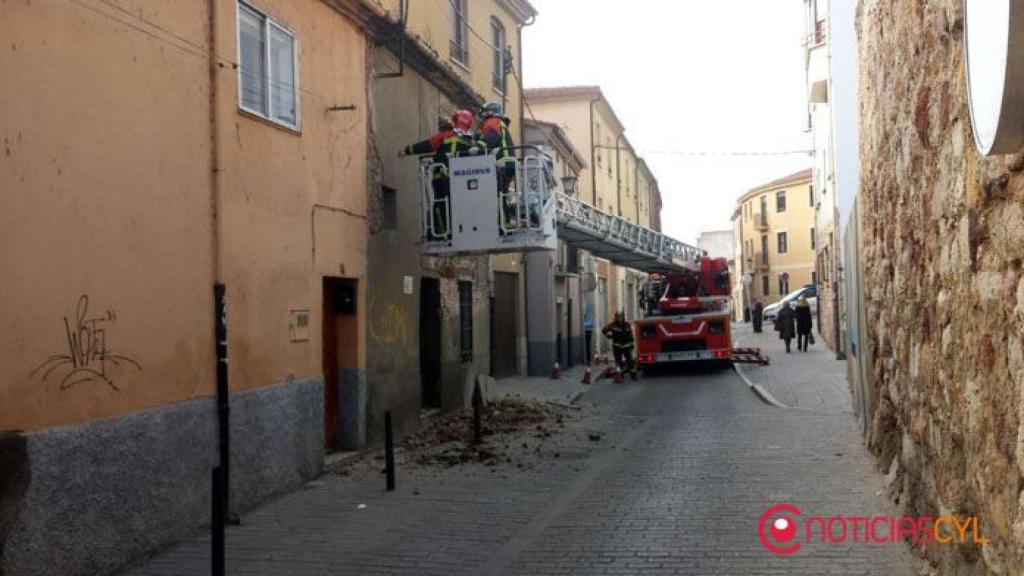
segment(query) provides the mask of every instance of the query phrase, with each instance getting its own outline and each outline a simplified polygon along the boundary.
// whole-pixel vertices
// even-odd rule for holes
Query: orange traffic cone
[[[558,380],[561,379],[560,364],[556,361],[553,366],[550,378],[554,380]]]
[[[621,367],[616,366],[613,382],[615,384],[623,384],[624,382]]]
[[[585,367],[584,375],[581,381],[582,384],[587,385],[591,384],[591,376],[592,378],[591,368],[588,363]]]

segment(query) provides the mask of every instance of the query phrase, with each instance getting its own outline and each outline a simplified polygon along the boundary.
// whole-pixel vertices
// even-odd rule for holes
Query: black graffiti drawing
[[[108,309],[102,316],[88,318],[89,297],[83,294],[78,300],[74,318],[65,316],[63,320],[66,334],[68,354],[53,355],[31,372],[32,377],[41,372],[42,381],[46,381],[52,374],[61,375],[60,390],[66,390],[78,384],[97,381],[105,383],[115,390],[120,390],[108,371],[111,367],[116,368],[127,366],[142,372],[142,366],[133,359],[127,356],[113,353],[107,346],[107,331],[104,327],[116,322],[116,315],[113,310]]]

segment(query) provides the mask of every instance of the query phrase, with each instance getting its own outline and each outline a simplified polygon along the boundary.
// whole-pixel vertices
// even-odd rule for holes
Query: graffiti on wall
[[[370,334],[377,343],[406,345],[408,341],[408,332],[406,316],[404,309],[394,304],[380,306],[371,301],[370,310],[371,315]]]
[[[40,375],[45,383],[51,376],[60,378],[60,390],[66,390],[76,385],[89,382],[103,382],[114,390],[119,390],[114,380],[114,373],[123,368],[141,371],[142,367],[138,362],[128,356],[114,353],[108,345],[109,328],[116,322],[117,318],[113,310],[109,309],[102,314],[93,317],[89,316],[89,299],[87,295],[81,295],[78,300],[73,316],[64,316],[63,320],[66,340],[66,353],[52,355],[45,361],[32,371],[32,376]]]

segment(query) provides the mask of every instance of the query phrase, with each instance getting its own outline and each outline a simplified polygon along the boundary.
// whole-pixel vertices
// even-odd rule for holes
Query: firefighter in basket
[[[479,127],[478,139],[484,142],[488,152],[494,156],[496,163],[496,170],[499,206],[501,206],[501,214],[504,221],[504,228],[512,229],[517,227],[516,211],[514,194],[509,194],[510,185],[516,180],[516,163],[514,145],[510,129],[510,119],[503,114],[502,105],[496,102],[488,102],[480,108],[481,121]]]
[[[612,340],[613,352],[616,365],[624,372],[628,371],[633,381],[637,379],[637,367],[633,356],[633,352],[635,344],[632,324],[627,322],[623,311],[618,311],[615,315],[614,321],[603,328],[602,333]]]
[[[470,154],[480,154],[486,145],[473,136],[472,129],[475,119],[472,111],[461,109],[453,113],[450,124],[439,122],[439,130],[428,138],[405,147],[399,152],[399,156],[433,154],[435,163],[447,168],[449,155]],[[432,174],[431,184],[433,191],[434,201],[431,209],[436,226],[436,236],[448,237],[448,215],[443,201],[450,197],[450,185],[447,170],[435,169]]]

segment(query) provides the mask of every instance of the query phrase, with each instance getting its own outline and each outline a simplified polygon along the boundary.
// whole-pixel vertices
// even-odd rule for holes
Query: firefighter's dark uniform
[[[499,201],[501,201],[501,195],[507,193],[511,183],[515,181],[516,172],[513,141],[509,127],[510,120],[504,116],[492,115],[486,117],[479,126],[480,138],[486,146],[489,153],[493,154],[496,160],[496,170]],[[510,206],[503,206],[502,213],[507,227],[515,227],[515,208]]]
[[[616,365],[629,372],[632,378],[636,380],[636,374],[637,368],[633,358],[633,350],[635,345],[632,325],[628,322],[624,321],[616,320],[606,326],[602,331],[604,335],[612,340],[614,358]]]
[[[431,135],[428,139],[406,146],[404,150],[405,154],[426,154],[434,152],[434,162],[447,167],[449,155],[464,154],[469,152],[473,147],[482,148],[484,143],[478,141],[468,134],[461,134],[453,130],[446,130]],[[449,180],[442,171],[436,170],[432,175],[432,184],[435,200],[433,211],[434,217],[438,225],[440,235],[447,236],[448,232],[448,217],[441,200],[449,197],[450,191],[450,185]]]
[[[480,138],[486,145],[488,152],[494,153],[499,175],[499,191],[506,192],[510,184],[515,178],[515,170],[514,145],[509,126],[510,120],[502,116],[493,115],[485,118],[480,126]]]

